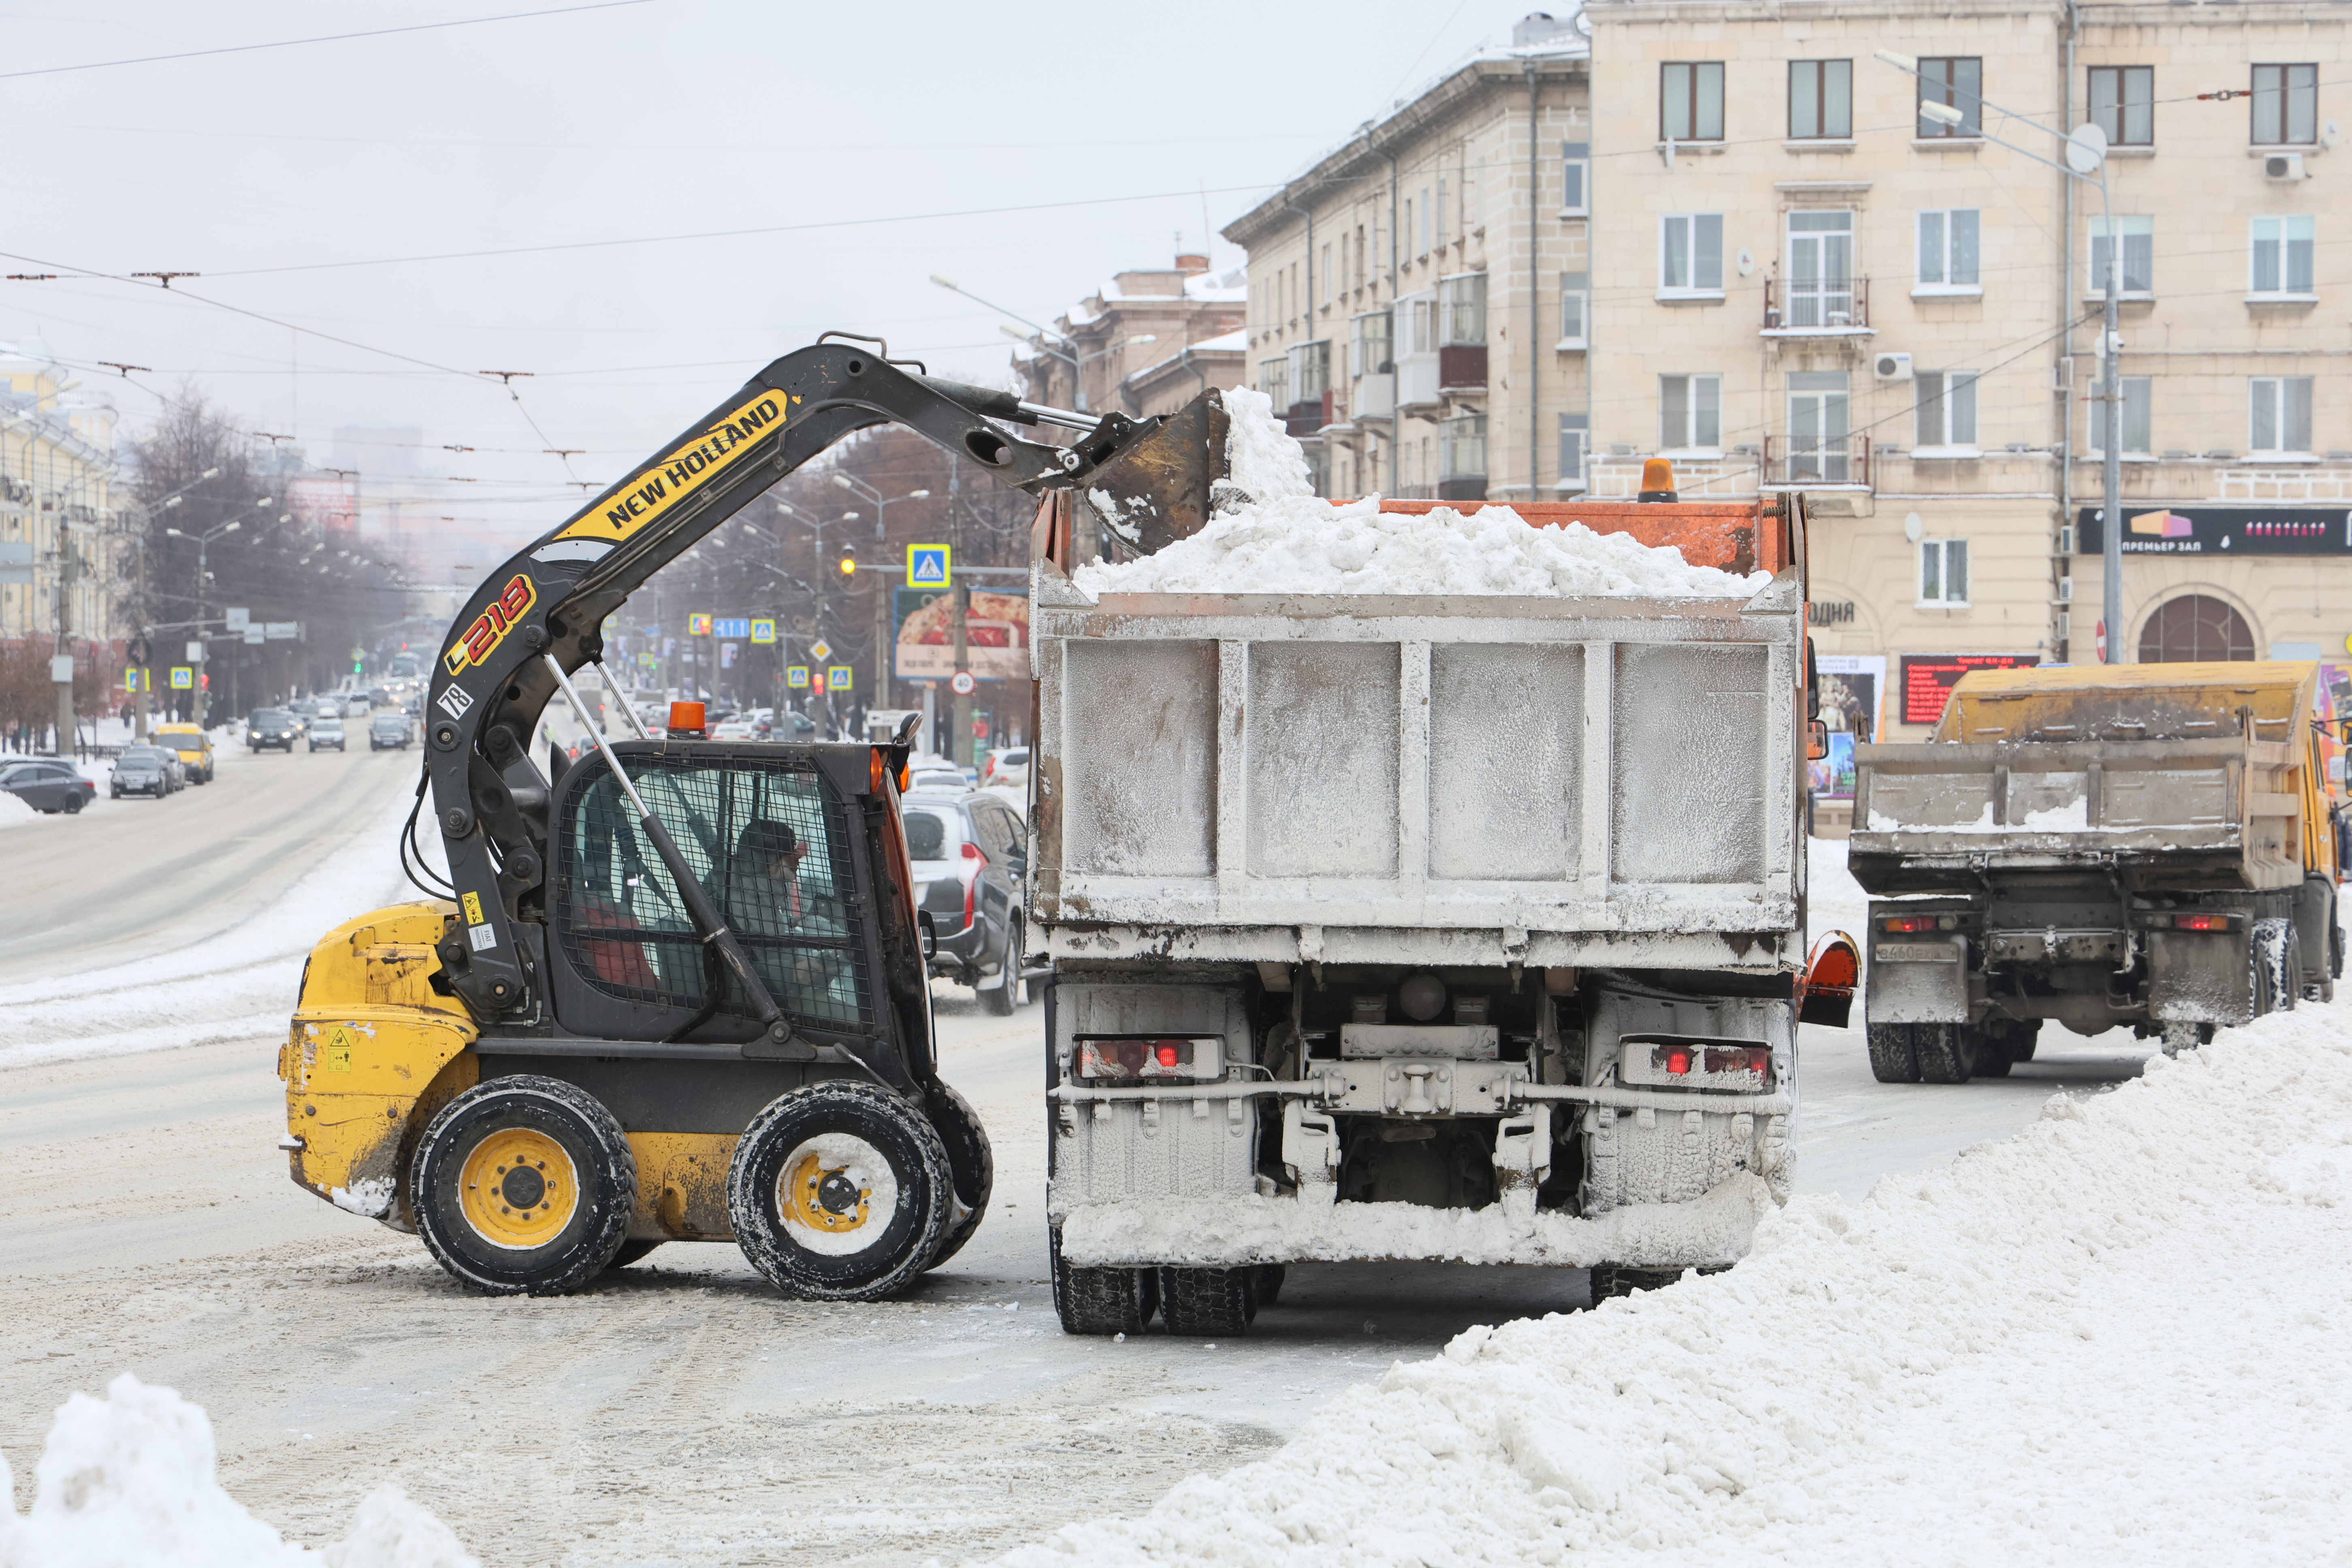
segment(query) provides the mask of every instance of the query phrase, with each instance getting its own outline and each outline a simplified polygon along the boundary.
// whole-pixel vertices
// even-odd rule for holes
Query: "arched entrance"
[[[2242,616],[2223,601],[2208,595],[2186,595],[2163,603],[2143,626],[2138,650],[2139,662],[2173,662],[2252,660],[2256,658],[2253,634]]]

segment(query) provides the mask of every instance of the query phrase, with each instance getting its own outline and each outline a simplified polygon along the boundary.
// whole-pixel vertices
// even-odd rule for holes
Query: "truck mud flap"
[[[1881,941],[1874,947],[1865,992],[1865,1017],[1871,1024],[1968,1022],[1969,1001],[1965,936],[1952,935],[1898,941]]]

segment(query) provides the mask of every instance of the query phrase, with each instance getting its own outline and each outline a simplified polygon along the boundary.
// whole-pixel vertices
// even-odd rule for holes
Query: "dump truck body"
[[[1857,746],[1855,825],[1848,853],[1853,875],[1873,894],[1867,1016],[1872,1026],[1957,1030],[1965,1040],[1931,1042],[1930,1054],[1983,1055],[1980,1066],[2005,1071],[2003,1042],[2050,1018],[2084,1035],[2124,1025],[2178,1045],[2330,987],[2342,961],[2333,917],[2336,856],[2319,738],[2310,724],[2315,665],[2234,663],[1973,672],[1958,686],[1934,740],[1921,744]]]
[[[1033,633],[1039,695],[1029,917],[1055,971],[1048,1006],[1053,1221],[1066,1324],[1072,1299],[1136,1301],[1119,1276],[1357,1257],[1669,1268],[1734,1261],[1761,1209],[1786,1193],[1796,1075],[1792,978],[1803,960],[1801,790],[1807,720],[1801,550],[1790,512],[1741,509],[1746,531],[1721,529],[1718,508],[1691,509],[1692,557],[1715,550],[1776,574],[1761,592],[1728,601],[1394,595],[1117,595],[1088,600],[1050,559],[1038,569]],[[1677,506],[1556,508],[1604,531],[1619,514],[1672,542]]]

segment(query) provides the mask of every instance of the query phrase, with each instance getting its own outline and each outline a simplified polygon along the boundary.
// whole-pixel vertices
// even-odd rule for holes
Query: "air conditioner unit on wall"
[[[2074,362],[2071,355],[2062,355],[2053,365],[2053,391],[2055,395],[2064,395],[2072,391],[2074,384]]]
[[[1910,353],[1883,352],[1874,355],[1874,366],[1875,378],[1882,381],[1908,381],[1913,379],[1913,356]]]
[[[2308,177],[2305,170],[2304,155],[2299,153],[2270,153],[2263,157],[2263,172],[2266,179],[2275,182],[2289,182],[2299,181]]]

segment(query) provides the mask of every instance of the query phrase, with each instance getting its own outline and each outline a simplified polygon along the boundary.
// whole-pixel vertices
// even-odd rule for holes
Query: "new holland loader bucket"
[[[1067,567],[1102,555],[1123,560],[1150,554],[1202,529],[1212,513],[1213,485],[1230,474],[1227,444],[1230,422],[1219,392],[1212,387],[1107,462],[1078,491],[1070,510],[1068,544],[1077,552],[1075,562],[1050,549],[1046,552]]]

